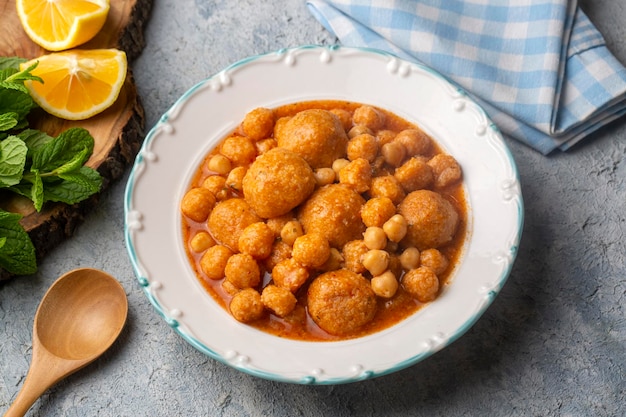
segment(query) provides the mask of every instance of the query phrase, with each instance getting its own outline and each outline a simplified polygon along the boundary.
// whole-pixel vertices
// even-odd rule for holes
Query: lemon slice
[[[16,0],[17,11],[23,27],[28,36],[37,44],[50,51],[57,51],[69,49],[82,44],[90,40],[98,33],[105,23],[110,7],[109,0]]]
[[[31,73],[40,77],[44,83],[36,81],[26,81],[25,85],[28,89],[34,101],[42,107],[46,112],[61,118],[71,120],[82,120],[98,114],[113,104],[116,100],[124,83],[127,72],[127,61],[125,52],[115,49],[101,49],[97,50],[73,50],[47,54],[20,65],[23,70],[38,60],[38,65]]]

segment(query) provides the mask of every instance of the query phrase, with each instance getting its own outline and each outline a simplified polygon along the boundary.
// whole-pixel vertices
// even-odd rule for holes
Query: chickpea
[[[378,131],[377,131],[375,136],[376,136],[379,147],[380,148],[381,148],[386,144],[391,142],[395,138],[396,134],[397,133],[391,130],[380,130]]]
[[[216,197],[207,189],[202,187],[198,187],[190,190],[186,193],[181,202],[181,212],[192,220],[198,222],[205,222],[216,203]]]
[[[403,269],[408,271],[409,270],[417,268],[420,264],[420,253],[418,249],[414,247],[409,247],[404,250],[400,256],[400,261]]]
[[[352,115],[349,111],[342,109],[336,108],[329,111],[338,117],[344,129],[344,130],[349,131],[349,130],[352,126]]]
[[[287,288],[289,290],[294,293],[309,279],[309,271],[292,258],[290,258],[278,263],[272,270],[272,277],[275,284],[281,287]]]
[[[234,318],[240,322],[247,323],[260,319],[264,313],[264,308],[260,294],[255,290],[251,288],[247,288],[235,294],[230,303],[229,306],[230,311]]]
[[[208,162],[208,169],[218,174],[225,175],[230,171],[232,166],[230,161],[225,155],[218,154],[211,157]]]
[[[297,238],[304,234],[301,223],[296,220],[291,220],[286,223],[281,230],[280,234],[282,241],[292,246]]]
[[[404,160],[406,156],[406,149],[401,143],[393,141],[382,145],[381,152],[384,158],[385,162],[394,167],[400,166]]]
[[[256,148],[250,139],[242,136],[232,136],[225,139],[220,149],[220,153],[227,158],[234,164],[238,166],[247,165],[254,161],[256,154]]]
[[[228,294],[232,296],[233,296],[240,292],[241,290],[242,289],[238,288],[228,281],[224,280],[221,284],[222,289]]]
[[[193,251],[197,253],[200,253],[215,245],[216,243],[209,233],[202,231],[196,234],[190,241],[190,246]]]
[[[350,139],[347,145],[346,151],[348,159],[352,161],[356,159],[363,158],[372,163],[378,154],[378,144],[375,137],[373,135],[365,133],[354,137]]]
[[[396,208],[393,202],[387,197],[373,197],[366,202],[362,207],[360,213],[363,223],[368,227],[382,227],[383,224],[396,213]]]
[[[228,197],[228,191],[226,185],[226,179],[219,175],[211,175],[204,180],[202,187],[207,189],[212,192],[218,201],[222,201],[224,199]]]
[[[358,158],[348,163],[345,167],[340,170],[338,175],[340,183],[348,186],[353,189],[358,193],[362,193],[370,189],[372,171],[369,163],[366,159]]]
[[[368,134],[373,135],[373,131],[366,126],[364,125],[359,125],[352,127],[348,132],[348,136],[350,139],[356,136],[363,134]]]
[[[320,268],[320,270],[325,271],[332,271],[340,269],[341,265],[344,260],[343,256],[337,248],[331,247],[330,250],[329,256],[326,262]]]
[[[296,298],[290,290],[271,284],[264,288],[261,294],[261,300],[264,306],[275,314],[280,317],[284,317],[289,314],[295,309],[297,302]]]
[[[389,298],[393,297],[396,293],[399,286],[396,276],[391,271],[387,271],[382,274],[378,276],[373,277],[370,281],[372,289],[377,296],[384,298]]]
[[[321,187],[325,185],[331,184],[335,181],[336,175],[334,169],[327,167],[319,168],[314,172],[314,176],[318,187]]]
[[[461,180],[462,176],[461,168],[455,158],[446,154],[438,154],[428,161],[428,164],[432,169],[435,179],[434,184],[435,188],[442,188],[456,183]]]
[[[266,108],[257,108],[246,114],[242,123],[242,127],[243,131],[248,137],[254,141],[258,141],[265,138],[269,137],[273,131],[275,119],[274,111]]]
[[[241,192],[243,188],[242,185],[243,181],[243,177],[245,176],[247,170],[244,166],[240,166],[232,169],[226,178],[225,185],[231,189],[237,192]]]
[[[384,114],[371,106],[364,105],[354,110],[353,121],[355,125],[365,125],[370,129],[375,131],[380,129],[384,126],[385,120]]]
[[[276,237],[280,237],[283,227],[290,221],[294,220],[293,212],[289,212],[280,216],[267,219],[266,222],[267,226],[272,230]]]
[[[332,164],[332,168],[336,175],[338,175],[341,170],[342,169],[351,162],[346,159],[340,158],[341,159],[336,159]]]
[[[274,138],[269,138],[267,139],[260,140],[255,143],[255,146],[257,155],[261,155],[277,147],[277,142]]]
[[[269,256],[264,261],[264,266],[267,271],[272,271],[275,266],[279,263],[287,259],[291,258],[291,253],[292,249],[291,246],[281,240],[276,240],[273,245],[272,250]]]
[[[395,204],[399,204],[404,199],[406,195],[401,185],[395,177],[391,175],[384,175],[386,176],[373,177],[370,189],[370,194],[374,197],[388,197]]]
[[[249,254],[254,258],[258,260],[267,258],[271,253],[275,237],[273,232],[268,225],[262,222],[256,222],[246,227],[241,234],[238,241],[238,247],[240,252]]]
[[[423,266],[411,270],[405,273],[402,278],[402,285],[405,290],[420,302],[424,303],[432,301],[436,298],[439,291],[439,281],[437,275],[429,268]]]
[[[225,268],[229,258],[233,255],[233,252],[225,246],[221,245],[214,245],[206,250],[200,260],[200,266],[205,275],[210,279],[217,280],[224,278],[225,274]]]
[[[398,181],[406,192],[409,193],[416,190],[428,188],[431,186],[434,180],[434,176],[431,168],[424,159],[418,158],[411,158],[395,170],[394,176]]]
[[[315,268],[321,267],[328,259],[330,255],[330,247],[327,239],[317,233],[307,233],[295,239],[292,251],[292,256],[294,260],[306,267]]]
[[[383,224],[383,228],[389,240],[396,242],[398,242],[403,239],[406,234],[408,229],[408,225],[405,218],[401,214],[397,214],[393,216],[387,221]]]
[[[444,273],[448,267],[449,262],[445,255],[438,250],[433,248],[422,251],[420,255],[420,261],[421,265],[428,267],[434,271],[438,276]]]
[[[387,244],[387,237],[383,229],[379,227],[368,227],[365,232],[363,240],[366,246],[370,249],[384,249]]]
[[[402,144],[407,149],[407,156],[427,155],[431,149],[432,145],[430,137],[422,131],[418,129],[407,129],[398,133],[394,141]]]
[[[231,256],[228,260],[225,267],[225,280],[240,289],[251,288],[258,286],[260,282],[260,269],[255,259],[251,255],[239,253]]]
[[[362,261],[363,265],[373,276],[377,276],[383,273],[388,268],[389,264],[389,253],[383,250],[375,250],[369,250],[363,257]]]
[[[362,261],[364,256],[369,250],[365,244],[363,240],[353,240],[345,244],[342,250],[343,259],[345,268],[356,273],[363,273],[366,269],[363,265]]]

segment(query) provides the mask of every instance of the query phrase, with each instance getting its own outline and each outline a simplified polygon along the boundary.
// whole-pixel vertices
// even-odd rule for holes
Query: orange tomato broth
[[[284,319],[267,312],[262,319],[247,324],[263,331],[284,338],[308,341],[330,341],[345,340],[360,337],[381,331],[402,321],[413,314],[425,305],[412,297],[399,284],[398,291],[390,300],[377,297],[378,307],[375,318],[353,334],[340,336],[332,335],[320,328],[306,312],[306,295],[308,284],[318,275],[312,272],[309,280],[295,293],[298,300],[297,308]],[[444,246],[436,248],[450,261],[448,267],[444,273],[438,275],[440,282],[439,293],[452,282],[453,273],[461,257],[467,229],[468,206],[462,182],[437,191],[451,202],[459,215],[458,229],[452,241]],[[228,311],[228,306],[232,297],[222,287],[223,280],[210,280],[204,274],[200,266],[201,253],[196,253],[190,249],[189,242],[196,233],[204,231],[210,234],[206,222],[195,222],[183,216],[182,228],[185,247],[190,263],[197,277],[204,288],[218,304]],[[344,109],[351,113],[363,103],[359,103],[329,100],[319,100],[289,104],[273,109],[277,120],[281,117],[292,116],[301,111],[313,108],[329,110],[334,109]],[[384,129],[398,132],[405,129],[419,129],[419,127],[388,111],[375,107],[379,111],[384,112],[386,119]],[[218,153],[219,145],[207,155],[194,175],[188,189],[201,186],[206,177],[217,174],[208,170],[207,163],[210,157]],[[271,282],[271,273],[262,270],[261,288]],[[430,156],[443,152],[436,141],[432,138],[433,146]],[[244,135],[240,124],[234,131],[223,137],[225,139],[233,134]]]

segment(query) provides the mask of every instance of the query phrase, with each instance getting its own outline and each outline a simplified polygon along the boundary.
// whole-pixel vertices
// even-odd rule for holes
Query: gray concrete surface
[[[508,141],[519,168],[526,205],[526,222],[518,258],[507,284],[488,311],[462,338],[427,360],[395,374],[356,384],[313,387],[275,383],[243,374],[203,355],[177,336],[154,311],[135,279],[126,252],[123,236],[123,194],[125,181],[120,182],[104,195],[100,206],[71,239],[59,247],[46,258],[37,274],[0,284],[0,412],[6,410],[21,386],[30,361],[32,318],[42,295],[57,276],[75,267],[88,266],[101,268],[118,277],[127,291],[130,309],[128,324],[120,339],[103,358],[49,390],[31,409],[29,416],[437,416],[625,416],[626,364],[626,241],[626,118],[620,119],[568,153],[545,157],[516,142]],[[301,0],[192,1],[156,1],[147,32],[147,48],[134,65],[136,81],[145,106],[148,127],[190,86],[233,62],[247,56],[291,46],[335,42],[311,16]],[[580,3],[606,37],[609,48],[626,64],[626,3],[622,0],[587,0]]]

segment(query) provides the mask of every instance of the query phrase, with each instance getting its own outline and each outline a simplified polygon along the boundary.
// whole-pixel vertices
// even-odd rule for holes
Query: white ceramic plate
[[[446,346],[459,337],[480,317],[504,284],[515,258],[523,224],[523,206],[518,176],[514,162],[498,131],[481,108],[462,91],[431,70],[378,51],[339,47],[305,46],[250,58],[237,63],[193,87],[179,99],[148,134],[129,178],[125,197],[126,243],[136,275],[149,300],[170,326],[192,345],[209,356],[244,372],[272,380],[310,384],[331,384],[352,382],[390,373],[414,364]],[[315,99],[336,99],[372,104],[389,110],[420,126],[461,163],[470,207],[468,232],[462,259],[446,289],[438,299],[399,324],[370,336],[339,342],[302,342],[278,338],[237,322],[202,288],[189,264],[183,247],[179,203],[194,172],[204,156],[255,107],[275,107],[288,103]]]

